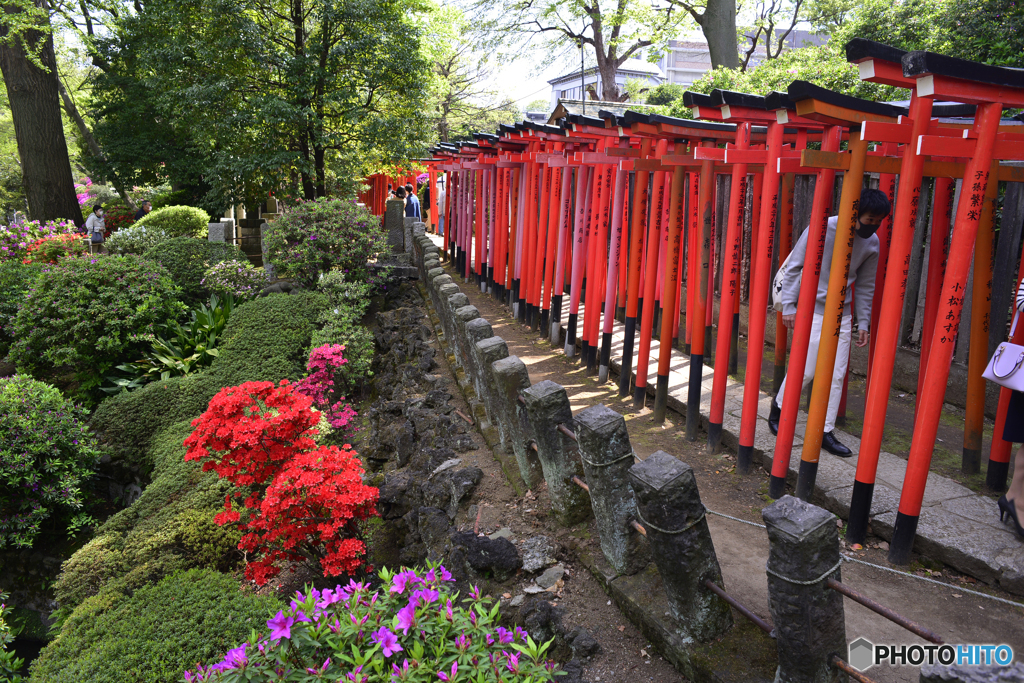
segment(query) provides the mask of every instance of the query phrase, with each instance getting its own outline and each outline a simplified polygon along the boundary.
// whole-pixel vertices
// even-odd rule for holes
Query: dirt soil
[[[467,454],[467,461],[486,472],[471,501],[470,512],[479,513],[479,533],[489,533],[507,526],[516,542],[541,534],[559,542],[560,559],[566,566],[566,577],[550,601],[563,609],[566,631],[582,625],[600,642],[603,652],[585,663],[585,677],[592,681],[679,681],[684,679],[652,649],[644,638],[611,603],[595,580],[572,559],[571,548],[579,543],[592,552],[600,553],[592,521],[572,528],[561,527],[546,513],[549,508],[544,490],[517,498],[485,446]],[[509,347],[527,366],[532,384],[548,379],[565,386],[574,412],[601,402],[624,415],[634,450],[641,459],[660,449],[675,455],[693,467],[705,506],[760,525],[762,508],[769,504],[767,473],[759,469],[748,477],[736,474],[734,453],[708,454],[703,446],[706,434],[693,443],[685,439],[685,417],[670,411],[664,424],[654,424],[651,401],[641,410],[633,410],[631,396],[620,400],[615,380],[603,384],[533,331],[514,320],[509,310],[471,284],[461,285],[462,290]],[[1024,652],[1024,609],[964,593],[957,588],[966,587],[1020,603],[1018,599],[916,554],[909,572],[947,584],[940,587],[880,569],[847,563],[842,569],[844,582],[941,635],[947,643],[1009,643],[1018,652]],[[764,567],[768,546],[765,530],[719,517],[708,518],[728,591],[762,618],[770,621]],[[863,636],[876,643],[925,642],[846,598],[847,641]],[[907,572],[907,568],[889,565],[885,540],[871,535],[863,548],[849,549],[843,542],[843,551],[866,562]],[[873,668],[866,673],[875,681],[918,681],[918,667]],[[507,601],[529,582],[519,579],[502,588]],[[463,412],[469,412],[456,384],[448,388]],[[478,520],[459,515],[462,528],[472,529]],[[445,381],[454,383],[450,368],[441,364]],[[761,678],[752,671],[751,681]],[[744,618],[734,611],[736,621]]]

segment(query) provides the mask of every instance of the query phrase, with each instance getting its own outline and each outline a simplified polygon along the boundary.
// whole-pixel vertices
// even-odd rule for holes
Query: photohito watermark
[[[946,644],[942,645],[926,644],[875,644],[864,638],[858,638],[850,643],[848,649],[848,663],[857,670],[862,672],[875,665],[888,664],[892,666],[934,664],[968,666],[974,665],[999,666],[1009,666],[1014,660],[1013,648],[1005,644]]]

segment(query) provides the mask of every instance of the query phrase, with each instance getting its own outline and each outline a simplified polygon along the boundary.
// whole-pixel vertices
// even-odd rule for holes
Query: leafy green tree
[[[474,49],[477,37],[474,29],[461,10],[452,6],[441,6],[428,11],[423,45],[424,57],[430,65],[426,109],[437,140],[444,141],[471,137],[472,133],[496,128],[499,123],[512,123],[522,116],[517,106],[508,99],[501,99],[495,91],[487,86],[491,73],[488,53],[481,53]]]
[[[484,48],[514,55],[520,54],[529,49],[541,49],[545,65],[563,60],[571,53],[577,56],[581,47],[590,47],[594,52],[597,70],[601,78],[600,99],[607,101],[622,101],[623,97],[614,79],[618,69],[626,60],[637,55],[646,48],[662,49],[669,39],[676,36],[688,19],[686,12],[674,4],[659,7],[644,0],[624,0],[602,7],[599,3],[576,0],[502,0],[496,3],[491,0],[474,0],[472,7],[485,35]],[[735,52],[735,34],[732,39]]]
[[[681,100],[686,88],[680,84],[664,83],[655,87],[648,92],[646,100],[646,104],[653,105],[668,105],[677,100]]]
[[[391,162],[417,155],[426,129],[421,110],[424,92],[418,75],[426,69],[419,48],[420,33],[408,15],[414,7],[402,0],[217,0],[172,0],[143,5],[139,12],[121,17],[112,26],[111,36],[96,42],[110,69],[97,79],[97,102],[108,122],[95,130],[107,150],[109,162],[126,178],[142,172],[156,174],[162,151],[183,171],[190,166],[195,182],[208,186],[206,206],[225,205],[230,201],[252,202],[278,190],[310,200],[335,191],[350,192],[368,164]],[[138,135],[131,135],[131,126],[142,121]]]

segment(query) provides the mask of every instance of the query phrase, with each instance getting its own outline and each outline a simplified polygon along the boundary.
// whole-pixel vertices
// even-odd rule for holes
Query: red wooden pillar
[[[707,310],[713,299],[713,289],[709,288],[709,277],[714,214],[714,161],[706,158],[702,161],[698,187],[699,191],[697,205],[700,221],[699,250],[693,253],[697,259],[694,276],[693,319],[690,354],[686,425],[686,438],[691,441],[696,441],[700,424],[700,401],[703,373],[703,356],[705,348],[705,338],[707,330],[705,325]],[[701,147],[714,147],[714,141],[702,141]]]
[[[624,337],[619,384],[619,396],[624,397],[629,395],[630,382],[632,373],[632,359],[635,339],[642,257],[640,252],[643,240],[644,222],[647,211],[650,172],[645,170],[635,172],[635,181],[630,205],[632,214],[630,223],[626,309],[624,323]],[[641,150],[640,159],[650,157],[652,140],[644,137],[641,141]]]
[[[720,451],[731,340],[734,320],[734,310],[738,302],[744,215],[747,181],[747,163],[734,163],[732,167],[728,219],[722,265],[722,286],[719,307],[718,332],[708,430],[708,449],[712,454]],[[737,127],[735,146],[736,150],[747,150],[750,144],[750,123],[742,122]]]
[[[807,356],[822,256],[816,245],[824,243],[828,208],[831,204],[835,171],[830,169],[820,169],[817,174],[814,199],[808,230],[807,248],[802,273],[792,348],[788,365],[792,381],[788,381],[783,399],[768,494],[774,498],[779,498],[784,493],[795,430],[803,377]],[[838,151],[842,133],[841,126],[831,126],[825,130],[821,146],[823,151]]]

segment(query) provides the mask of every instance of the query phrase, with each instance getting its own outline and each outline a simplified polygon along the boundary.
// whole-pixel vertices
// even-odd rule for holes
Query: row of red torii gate
[[[578,337],[584,360],[606,380],[616,311],[625,324],[619,390],[628,396],[636,356],[634,398],[643,404],[656,318],[661,319],[654,410],[655,420],[664,420],[673,339],[690,355],[686,434],[698,438],[702,370],[711,335],[715,276],[721,284],[708,436],[709,448],[720,449],[730,349],[738,323],[743,221],[748,182],[752,197],[748,335],[737,470],[747,474],[752,460],[773,255],[781,262],[791,249],[795,176],[815,175],[807,244],[823,246],[828,215],[839,215],[815,376],[832,377],[860,193],[872,173],[895,207],[878,232],[881,248],[870,326],[871,342],[864,420],[847,532],[848,542],[864,541],[891,386],[922,182],[934,178],[932,236],[928,264],[917,405],[912,442],[889,557],[898,564],[909,561],[939,423],[973,254],[974,262],[965,444],[981,450],[992,277],[993,222],[1000,182],[1024,182],[1024,166],[1002,163],[1024,159],[1024,129],[1019,121],[1002,119],[1003,109],[1024,108],[1024,71],[976,63],[927,52],[908,52],[858,38],[845,45],[848,60],[858,65],[861,79],[911,90],[908,107],[853,98],[799,80],[766,96],[720,91],[684,95],[697,121],[637,113],[566,116],[557,126],[523,122],[463,143],[442,143],[423,161],[433,189],[440,173],[447,189],[442,207],[431,191],[430,221],[445,217],[444,248],[459,272],[510,303],[519,319],[557,338],[563,323],[567,329],[566,354],[574,354]],[[822,251],[807,248],[799,297],[791,340],[783,324],[775,324],[776,365],[800,369],[806,364]],[[795,493],[806,501],[813,492],[831,383],[814,383]],[[771,470],[770,496],[783,495],[795,432],[802,383],[787,382]],[[986,481],[993,490],[1005,490],[1012,445],[1001,439],[1010,391],[1001,391]],[[383,215],[389,178],[375,176],[362,200]],[[724,240],[714,234],[716,200],[729,208]],[[833,202],[837,173],[848,179]],[[563,294],[569,294],[568,320],[562,322]],[[715,184],[719,174],[731,174],[728,186]],[[962,189],[955,203],[953,188],[959,178]],[[728,187],[727,197],[716,197],[716,188]]]

